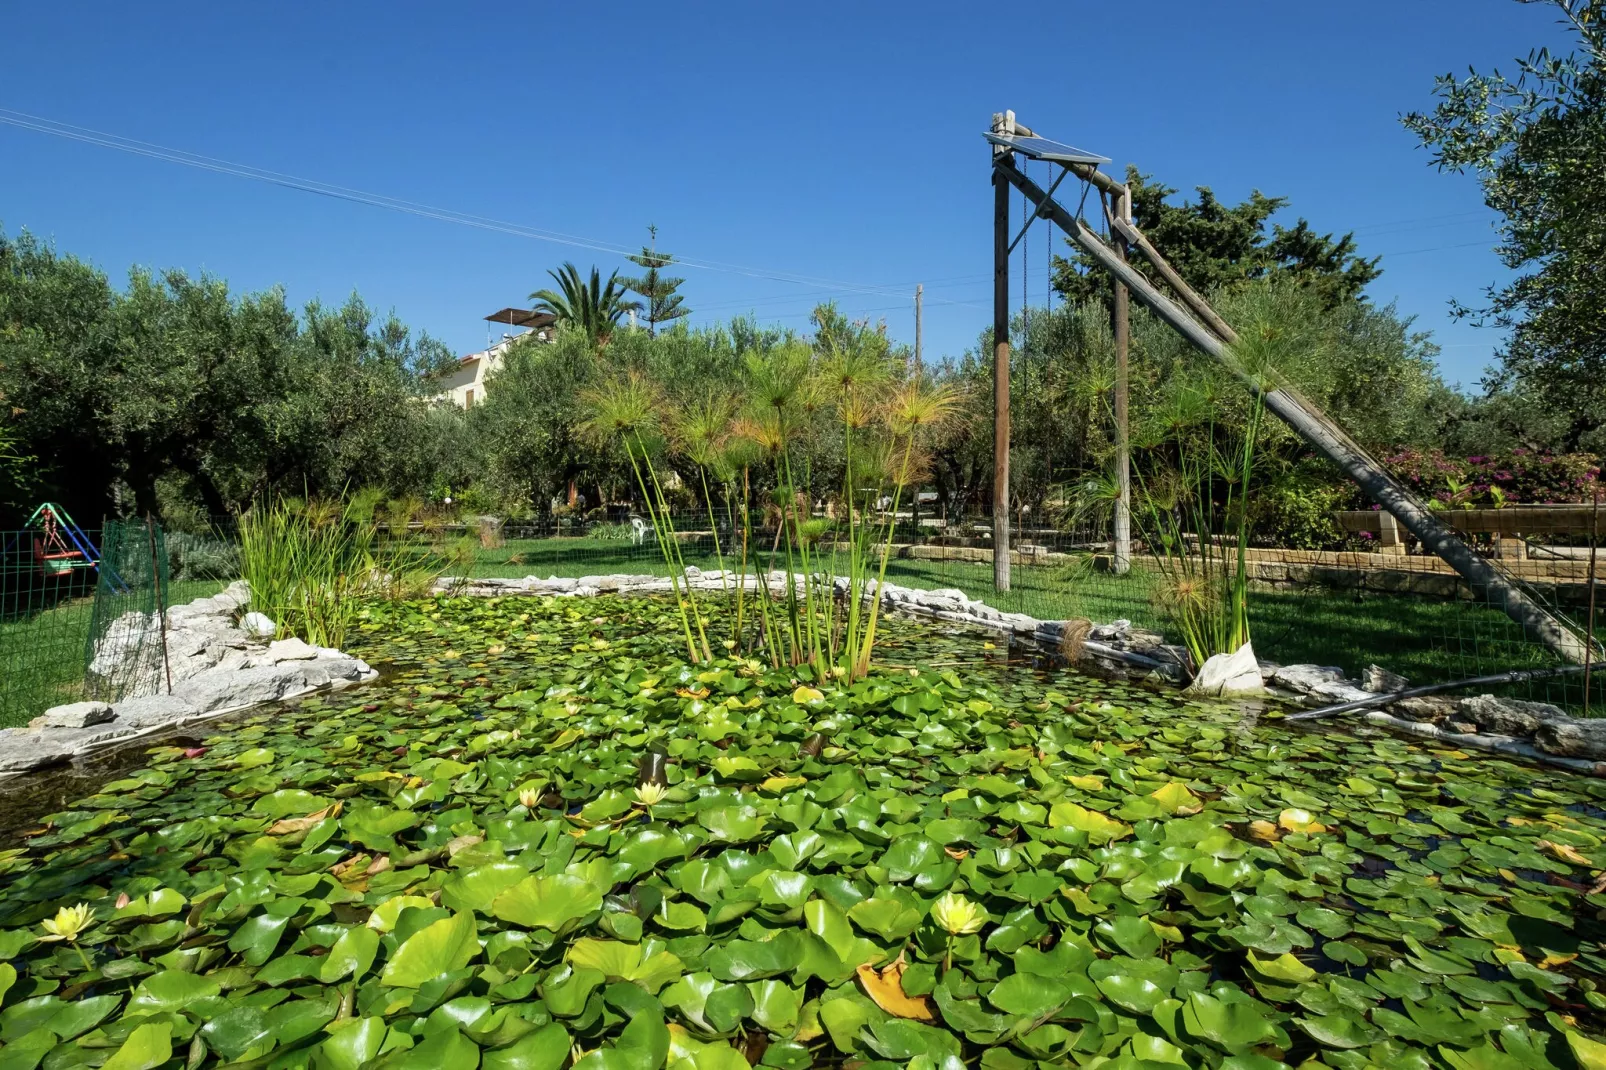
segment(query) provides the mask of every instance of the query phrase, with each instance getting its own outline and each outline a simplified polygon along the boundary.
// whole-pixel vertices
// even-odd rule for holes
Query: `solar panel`
[[[1095,165],[1112,162],[1108,158],[1045,138],[995,134],[991,132],[984,132],[984,137],[989,141],[1031,158],[1067,163],[1079,163]]]

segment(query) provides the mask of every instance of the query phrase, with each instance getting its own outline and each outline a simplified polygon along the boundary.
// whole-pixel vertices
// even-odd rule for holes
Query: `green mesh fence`
[[[108,522],[103,532],[102,557],[88,632],[82,651],[84,689],[87,697],[113,702],[132,696],[162,693],[168,690],[164,616],[169,597],[168,557],[162,527],[149,521]]]
[[[51,706],[84,698],[84,649],[91,622],[97,572],[85,562],[50,557],[41,531],[24,530],[0,533],[0,647],[0,728],[22,724]],[[98,542],[98,532],[89,532],[91,542]]]

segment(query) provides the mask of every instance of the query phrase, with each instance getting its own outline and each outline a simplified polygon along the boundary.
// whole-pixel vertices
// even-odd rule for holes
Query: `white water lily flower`
[[[962,895],[950,892],[941,897],[932,905],[931,916],[937,925],[954,935],[966,935],[978,932],[986,923],[986,914],[980,907]]]
[[[667,789],[662,785],[655,783],[648,783],[636,787],[634,793],[637,799],[642,805],[650,807],[662,801],[667,796]]]
[[[40,938],[41,942],[47,942],[63,940],[74,942],[94,921],[94,910],[86,903],[81,903],[73,907],[61,907],[54,918],[44,920],[41,924],[48,934]]]
[[[531,786],[527,786],[520,789],[518,795],[518,800],[520,804],[530,810],[534,810],[538,805],[541,797],[538,789]]]

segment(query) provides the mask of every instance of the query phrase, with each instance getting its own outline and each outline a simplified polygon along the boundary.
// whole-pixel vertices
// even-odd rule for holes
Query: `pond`
[[[381,684],[257,713],[157,748],[34,826],[0,861],[0,1066],[123,1070],[211,1066],[548,1070],[742,1070],[743,1066],[1022,1070],[1034,1066],[1440,1068],[1606,1067],[1603,933],[1606,783],[1373,733],[1281,729],[1277,711],[1200,701],[1067,670],[1022,667],[981,635],[892,619],[872,677],[846,688],[733,656],[707,666],[686,665],[672,602],[509,598],[390,604],[369,609],[353,652],[388,668]]]

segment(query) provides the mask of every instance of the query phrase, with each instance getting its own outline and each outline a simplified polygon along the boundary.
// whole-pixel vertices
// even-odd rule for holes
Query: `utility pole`
[[[917,284],[915,295],[915,339],[914,360],[916,376],[918,378],[922,370],[922,364],[923,350],[922,346],[923,330],[922,316],[923,310],[923,284]]]
[[[1119,491],[1114,514],[1114,532],[1113,569],[1116,574],[1126,574],[1131,568],[1131,503],[1129,409],[1130,304],[1128,287],[1116,276],[1113,283],[1112,325],[1115,353],[1114,409],[1117,475]],[[1130,188],[1123,187],[1120,192],[1110,194],[1109,201],[1116,219],[1130,225],[1132,209]],[[1119,227],[1111,227],[1116,255],[1124,262],[1127,256],[1127,243]]]
[[[1010,590],[1009,487],[1010,413],[1009,279],[1009,205],[1010,183],[995,169],[993,177],[994,189],[994,475],[993,512],[993,554],[995,591],[1004,592]],[[1012,136],[1015,127],[1013,111],[993,115],[993,132]],[[1009,152],[1005,147],[994,145],[994,159]]]

